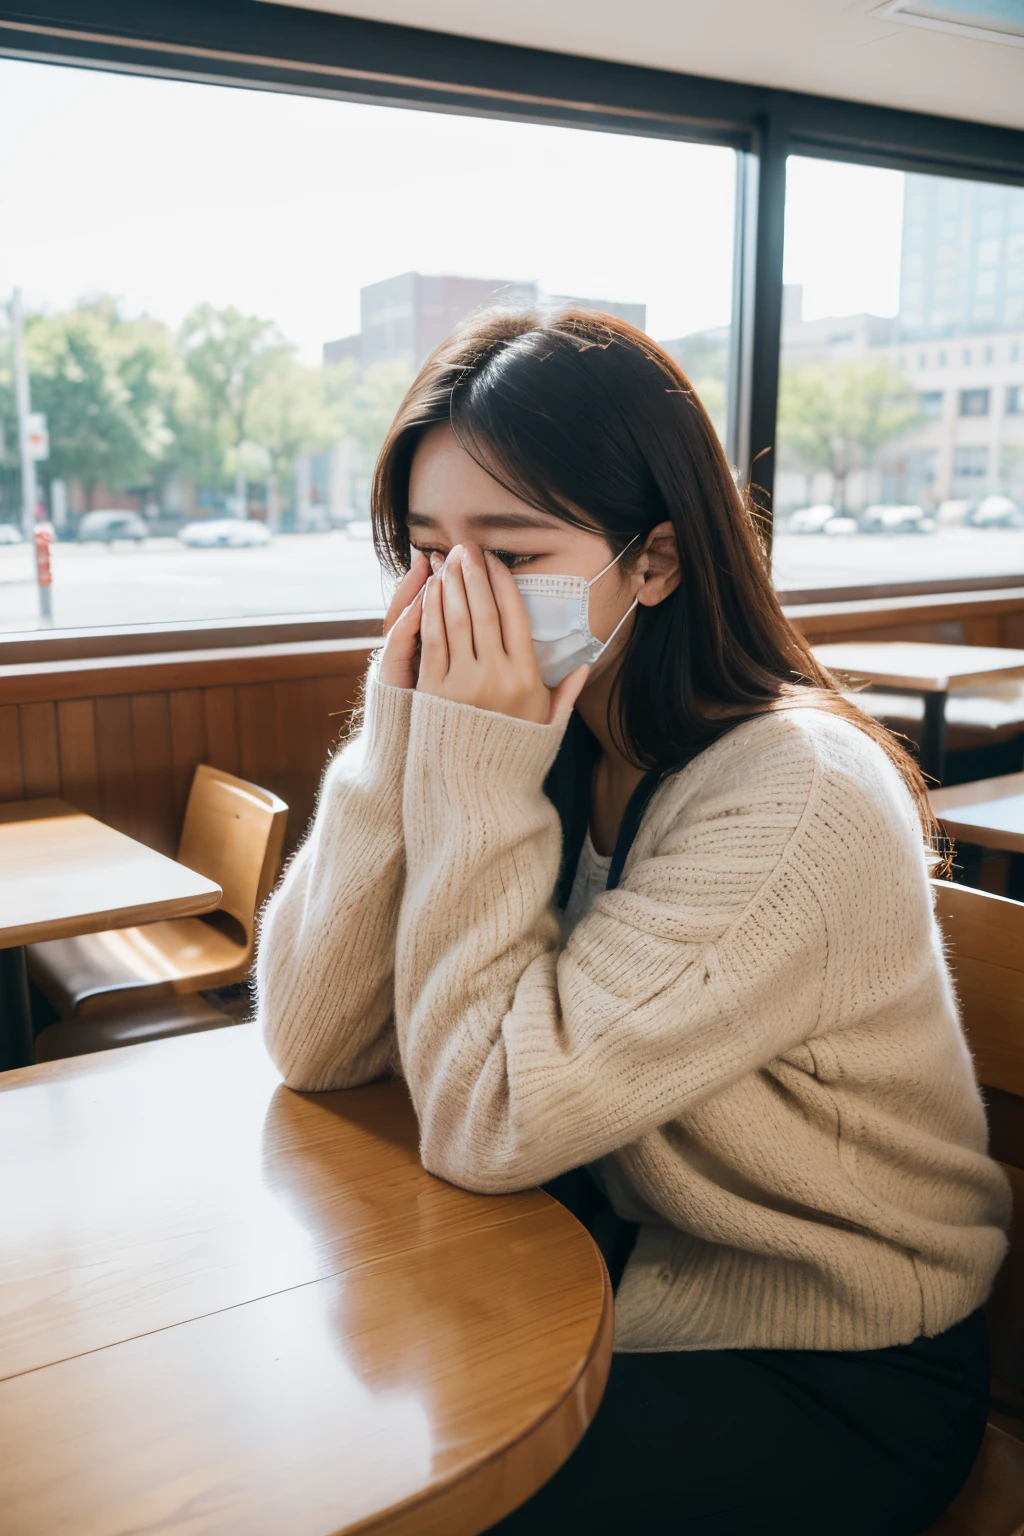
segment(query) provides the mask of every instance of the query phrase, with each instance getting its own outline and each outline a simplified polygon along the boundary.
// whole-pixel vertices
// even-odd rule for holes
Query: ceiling
[[[1024,129],[1024,48],[899,23],[878,0],[632,0],[283,0],[283,3],[449,33],[907,109]]]

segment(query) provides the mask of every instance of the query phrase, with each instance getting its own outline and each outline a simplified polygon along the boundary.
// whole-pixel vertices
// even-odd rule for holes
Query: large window
[[[422,360],[456,322],[484,303],[549,304],[575,297],[635,321],[680,358],[724,433],[729,364],[736,164],[733,150],[668,140],[365,105],[0,59],[0,140],[23,150],[0,158],[0,426],[0,629],[28,629],[41,622],[32,536],[34,521],[52,524],[52,622],[68,627],[380,609],[381,579],[368,538],[368,482],[373,460],[399,400]],[[41,420],[37,493],[27,498],[21,473],[14,342],[7,303],[19,289],[30,410]]]
[[[1024,189],[792,157],[788,161],[784,299],[775,508],[774,562],[777,585],[786,591],[1024,574],[1024,422],[1018,404],[1024,393]]]

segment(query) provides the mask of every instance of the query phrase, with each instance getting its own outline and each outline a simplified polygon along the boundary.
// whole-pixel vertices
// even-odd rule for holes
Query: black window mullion
[[[739,442],[747,451],[737,462],[743,483],[749,483],[753,500],[763,515],[765,538],[770,542],[772,497],[775,474],[775,444],[781,344],[785,223],[786,162],[789,146],[789,125],[784,111],[772,111],[764,115],[757,138],[756,157],[756,198],[750,199],[754,206],[755,230],[745,235],[753,247],[752,300],[748,339],[740,344],[739,366],[747,368],[747,379],[737,378],[738,397],[747,402],[746,421],[739,424]]]

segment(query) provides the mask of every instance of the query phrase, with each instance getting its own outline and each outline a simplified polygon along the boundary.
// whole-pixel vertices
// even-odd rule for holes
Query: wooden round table
[[[529,1497],[569,1455],[594,1415],[610,1365],[612,1306],[606,1271],[591,1238],[562,1207],[541,1192],[482,1198],[425,1174],[418,1160],[415,1118],[402,1084],[382,1083],[347,1092],[302,1096],[282,1087],[251,1026],[241,1027],[12,1071],[0,1078],[0,1495],[5,1536],[110,1536],[127,1531],[315,1536],[352,1531],[472,1536]]]

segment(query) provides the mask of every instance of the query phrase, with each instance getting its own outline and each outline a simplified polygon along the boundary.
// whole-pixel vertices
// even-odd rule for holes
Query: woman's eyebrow
[[[547,514],[541,513],[496,512],[471,514],[465,519],[471,526],[484,530],[527,528],[550,530],[558,526],[559,520]],[[438,527],[438,520],[428,514],[411,511],[407,514],[407,524],[427,529]]]

